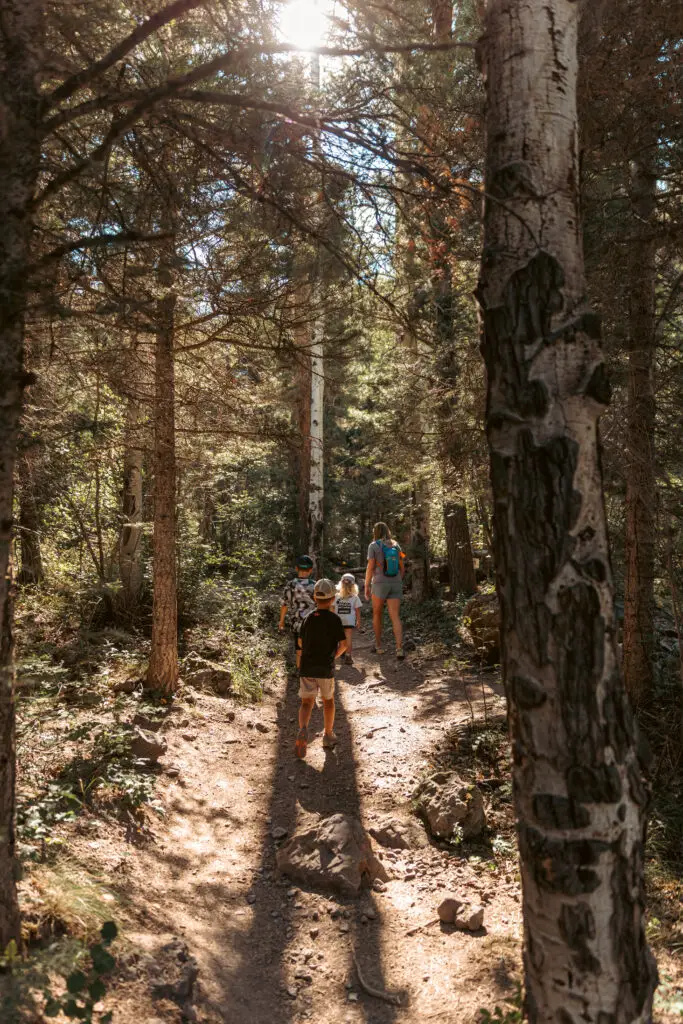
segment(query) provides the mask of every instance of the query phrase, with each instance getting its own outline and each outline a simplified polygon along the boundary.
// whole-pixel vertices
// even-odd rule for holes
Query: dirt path
[[[179,775],[160,783],[167,816],[155,827],[156,841],[132,848],[84,841],[78,856],[105,861],[112,889],[130,908],[129,940],[153,956],[175,937],[183,940],[200,966],[200,985],[194,1008],[199,1021],[267,1024],[303,1020],[413,1024],[434,1019],[464,1024],[512,990],[520,925],[518,887],[511,873],[495,872],[429,843],[422,828],[409,813],[412,786],[428,765],[426,757],[444,730],[471,717],[465,684],[477,715],[484,695],[489,710],[502,711],[502,699],[493,683],[413,666],[371,654],[368,634],[358,636],[355,665],[338,671],[337,750],[325,756],[321,746],[322,712],[315,709],[307,762],[298,762],[293,755],[298,700],[295,680],[283,678],[259,706],[234,710],[232,702],[200,694],[193,708],[175,710],[165,762],[178,767]],[[393,875],[384,892],[368,892],[355,902],[303,890],[274,875],[277,827],[291,833],[304,821],[340,811],[356,814],[367,828],[388,817],[408,822],[414,848],[398,851],[378,850]],[[132,957],[128,984],[117,988],[115,1021],[181,1020],[175,1004],[150,1000],[141,988],[145,965]],[[486,906],[485,927],[480,934],[454,933],[434,924],[412,935],[407,932],[434,919],[437,905],[448,891]],[[370,996],[361,989],[353,962],[354,953],[370,986],[403,996],[401,1007]]]

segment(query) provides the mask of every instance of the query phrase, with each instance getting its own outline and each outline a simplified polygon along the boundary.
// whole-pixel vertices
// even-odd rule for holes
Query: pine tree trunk
[[[43,65],[43,3],[38,0],[0,0],[0,107],[2,123],[0,134],[0,341],[0,953],[12,938],[19,941],[19,916],[15,880],[15,728],[14,677],[12,657],[11,540],[13,509],[13,478],[23,391],[27,380],[23,363],[23,347],[27,270],[31,229],[30,203],[34,192],[40,161],[40,75]]]
[[[485,233],[479,294],[483,320],[483,348],[488,374],[487,427],[495,508],[495,555],[502,620],[503,663],[513,751],[513,781],[523,889],[525,1004],[531,1024],[642,1024],[650,1020],[656,970],[644,936],[644,840],[647,797],[617,655],[614,605],[597,438],[598,419],[609,399],[596,317],[586,309],[577,189],[576,42],[579,5],[571,0],[489,0],[481,49],[486,74],[487,130]]]
[[[155,397],[154,420],[155,447],[154,462],[154,517],[153,558],[154,575],[152,640],[150,661],[146,681],[146,687],[172,693],[178,682],[177,621],[176,511],[175,410],[174,360],[174,315],[176,295],[171,291],[158,301],[158,330],[155,354]]]
[[[646,704],[653,687],[655,514],[656,496],[655,461],[655,418],[654,367],[656,343],[655,320],[656,245],[654,240],[644,238],[631,244],[629,259],[628,403],[627,426],[625,577],[623,648],[623,667],[627,690],[636,705]],[[631,196],[636,232],[651,231],[655,203],[656,175],[638,156],[631,164]]]
[[[132,343],[129,354],[129,391],[126,410],[122,499],[122,513],[124,520],[119,543],[119,570],[121,582],[123,606],[130,611],[134,611],[140,599],[143,583],[142,539],[143,529],[143,478],[144,456],[141,438],[143,419],[142,405],[137,389],[140,378],[140,357],[136,345]]]
[[[411,598],[417,602],[427,600],[431,595],[430,552],[430,542],[428,492],[422,480],[417,480],[414,485],[412,493],[411,535],[409,549],[411,573]]]
[[[444,505],[444,513],[451,598],[457,594],[470,595],[477,590],[466,507],[463,503],[449,502]]]

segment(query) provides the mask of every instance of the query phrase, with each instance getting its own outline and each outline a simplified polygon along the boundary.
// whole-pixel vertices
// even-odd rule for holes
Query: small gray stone
[[[156,737],[154,734],[148,733],[140,729],[136,729],[131,740],[131,752],[134,758],[143,758],[155,762],[167,751],[167,745],[165,739]]]
[[[285,838],[288,834],[288,829],[281,826],[274,826],[271,831],[272,838],[275,840],[280,840]]]

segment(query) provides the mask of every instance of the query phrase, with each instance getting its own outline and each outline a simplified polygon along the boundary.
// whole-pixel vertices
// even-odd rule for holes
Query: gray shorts
[[[382,577],[379,579],[372,579],[371,594],[383,600],[392,599],[402,599],[403,594],[402,579],[400,575],[393,577]]]

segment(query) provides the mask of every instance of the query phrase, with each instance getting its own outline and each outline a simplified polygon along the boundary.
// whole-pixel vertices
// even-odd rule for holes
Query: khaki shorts
[[[323,700],[331,700],[334,696],[334,678],[301,677],[300,681],[299,696],[303,699],[314,699],[319,691]]]

